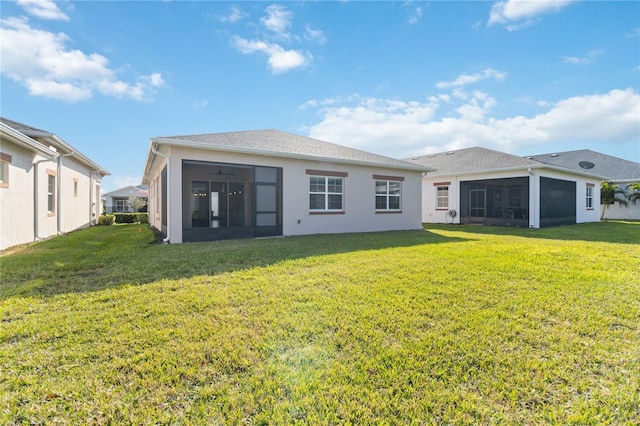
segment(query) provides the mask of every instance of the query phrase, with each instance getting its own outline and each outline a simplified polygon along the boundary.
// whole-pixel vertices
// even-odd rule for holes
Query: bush
[[[149,221],[148,217],[148,213],[144,212],[137,212],[139,213],[135,213],[136,217],[136,222],[139,223],[143,224],[144,223],[148,223]]]
[[[114,213],[115,219],[115,223],[148,223],[148,213]]]
[[[115,216],[111,214],[108,214],[104,215],[100,215],[98,221],[98,225],[113,225],[115,221]]]

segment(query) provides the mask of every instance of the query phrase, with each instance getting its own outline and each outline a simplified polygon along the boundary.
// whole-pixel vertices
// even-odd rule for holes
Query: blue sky
[[[1,115],[55,133],[113,174],[103,180],[103,192],[141,181],[150,137],[275,128],[397,158],[475,146],[528,155],[585,148],[640,162],[640,1],[503,1],[303,2],[69,1],[1,1]]]

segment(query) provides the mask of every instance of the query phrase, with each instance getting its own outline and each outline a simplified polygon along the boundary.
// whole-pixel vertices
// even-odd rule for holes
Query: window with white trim
[[[12,159],[11,155],[0,153],[0,188],[9,188],[9,164],[11,163]]]
[[[587,184],[586,189],[586,208],[589,209],[593,209],[593,194],[594,186],[590,184]]]
[[[401,181],[397,180],[375,180],[375,206],[376,210],[400,210],[401,206]]]
[[[344,199],[344,181],[343,177],[331,176],[325,176],[311,175],[309,182],[309,209],[312,211],[342,211]]]
[[[441,209],[448,209],[449,205],[449,186],[436,186],[436,208]]]
[[[115,200],[115,207],[114,211],[117,212],[127,212],[128,210],[128,200]]]
[[[47,170],[47,184],[48,182],[47,189],[47,208],[49,216],[55,215],[56,209],[56,173],[51,170]]]

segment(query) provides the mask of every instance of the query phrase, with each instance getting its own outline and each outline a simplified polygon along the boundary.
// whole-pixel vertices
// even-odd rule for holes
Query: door
[[[469,212],[471,222],[484,222],[486,215],[486,189],[472,188],[469,193]]]

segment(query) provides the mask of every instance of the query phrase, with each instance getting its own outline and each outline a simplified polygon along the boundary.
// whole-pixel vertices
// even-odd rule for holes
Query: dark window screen
[[[540,223],[541,227],[568,224],[576,224],[576,182],[540,177]]]

